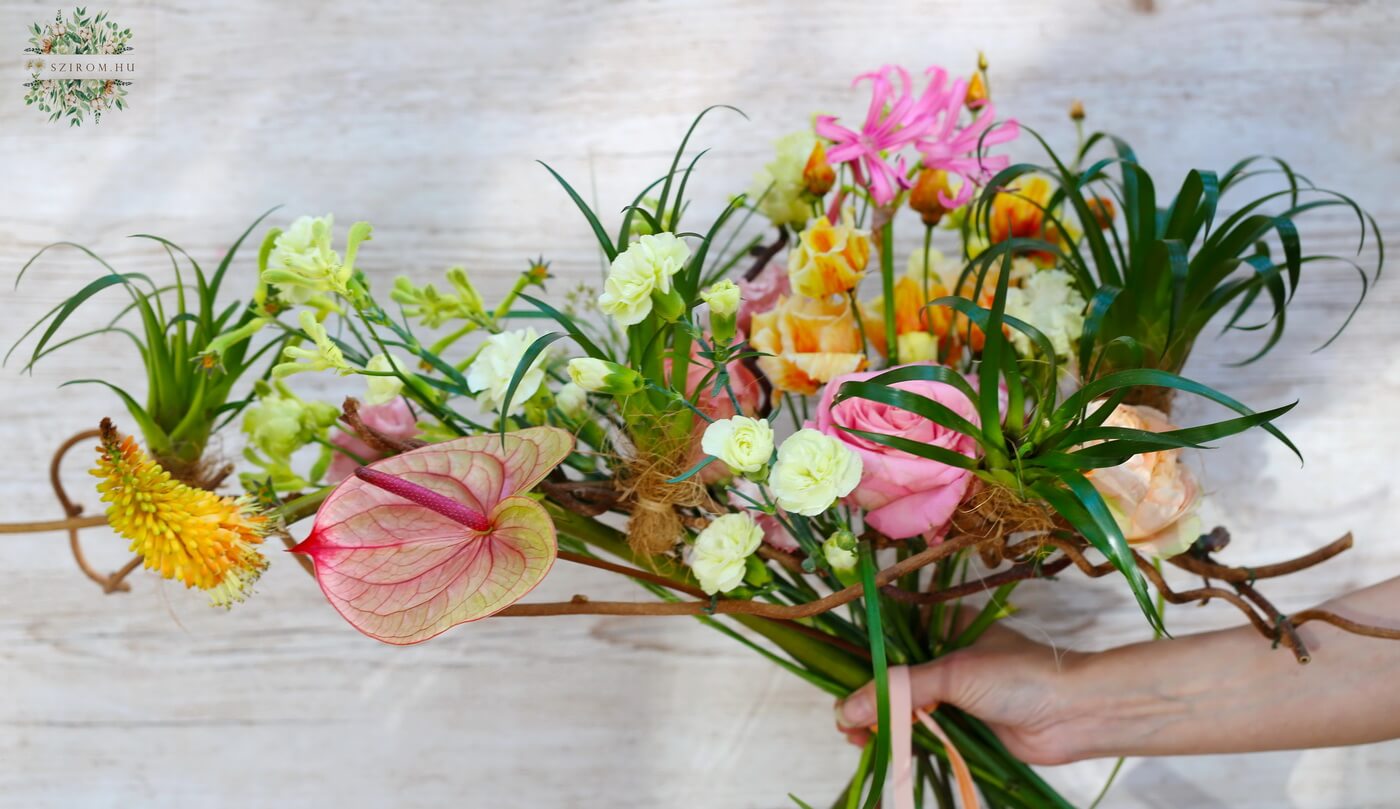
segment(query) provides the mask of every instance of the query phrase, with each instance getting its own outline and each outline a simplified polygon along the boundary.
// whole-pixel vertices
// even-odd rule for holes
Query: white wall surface
[[[51,124],[20,102],[25,26],[53,15],[53,4],[15,1],[0,4],[0,42],[10,58],[0,108],[0,342],[7,346],[35,319],[95,275],[93,263],[72,252],[50,254],[16,292],[9,281],[43,243],[69,238],[91,246],[121,269],[166,273],[163,255],[125,235],[157,232],[212,261],[256,214],[273,205],[376,225],[361,261],[382,289],[400,271],[423,281],[464,262],[488,293],[500,294],[529,256],[551,258],[558,292],[598,272],[588,230],[534,159],[546,159],[612,212],[660,172],[692,115],[713,102],[739,105],[751,121],[717,115],[701,128],[695,144],[713,148],[694,187],[696,221],[713,214],[768,156],[770,142],[817,110],[858,111],[849,77],[885,62],[970,69],[979,48],[989,53],[997,104],[1066,149],[1073,138],[1063,110],[1082,97],[1094,124],[1125,136],[1166,185],[1191,167],[1220,168],[1257,151],[1282,155],[1320,183],[1353,194],[1391,234],[1400,233],[1399,5],[1387,0],[983,0],[611,2],[129,2],[107,6],[154,72],[131,88],[129,109],[77,130]],[[208,609],[198,595],[138,574],[131,593],[105,597],[74,570],[61,534],[0,537],[0,807],[260,806],[315,807],[781,807],[790,789],[821,806],[845,779],[857,755],[833,732],[828,698],[687,619],[567,618],[485,621],[412,649],[377,646],[343,624],[291,558],[277,555],[255,598],[227,614]],[[1400,402],[1400,291],[1384,279],[1340,342],[1313,354],[1353,302],[1357,282],[1345,269],[1310,273],[1289,315],[1290,334],[1266,361],[1236,369],[1250,341],[1204,339],[1189,369],[1197,377],[1259,407],[1302,399],[1283,424],[1308,457],[1303,468],[1260,433],[1225,442],[1208,461],[1214,512],[1237,536],[1226,558],[1243,564],[1293,555],[1353,529],[1358,548],[1322,568],[1269,586],[1286,610],[1398,573],[1395,409]],[[1400,742],[1341,750],[1129,762],[1106,807],[1387,807],[1400,787]],[[25,377],[12,362],[0,378],[0,521],[58,518],[45,478],[49,454],[61,439],[120,411],[98,387],[56,388],[70,377],[134,374],[138,360],[115,339],[55,354]],[[1097,648],[1144,638],[1147,630],[1120,586],[1065,576],[1059,584],[1029,583],[1018,594],[1020,628],[1064,647]],[[634,597],[630,585],[561,565],[538,597]],[[1075,803],[1088,803],[1112,763],[1099,760],[1046,771]],[[1355,249],[1351,223],[1322,215],[1303,227],[1317,253]],[[1168,620],[1176,632],[1236,623],[1229,607],[1174,608]],[[91,556],[107,570],[126,561],[121,542],[97,529],[86,534]],[[85,449],[68,463],[70,486],[84,487]],[[90,308],[93,323],[118,311],[115,295]],[[236,266],[246,287],[251,254]]]

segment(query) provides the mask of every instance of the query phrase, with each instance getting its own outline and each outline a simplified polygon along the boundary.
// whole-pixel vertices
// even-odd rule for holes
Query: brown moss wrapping
[[[692,435],[670,435],[659,424],[650,430],[639,430],[634,424],[632,437],[638,448],[631,459],[624,460],[617,478],[623,501],[630,507],[631,515],[627,520],[627,542],[633,550],[653,556],[671,551],[685,535],[686,520],[680,513],[681,508],[698,508],[713,512],[720,511],[697,473],[678,483],[670,483],[693,467]]]
[[[961,504],[952,517],[952,529],[954,533],[977,538],[978,549],[984,563],[990,567],[1000,564],[1006,539],[1015,534],[1046,534],[1058,527],[1058,516],[1043,502],[1024,499],[1007,487],[979,482],[976,489]]]
[[[683,538],[684,526],[679,508],[698,508],[710,511],[718,511],[698,474],[678,483],[669,482],[687,471],[684,454],[659,454],[644,453],[626,466],[620,482],[624,498],[631,508],[627,531],[629,545],[641,554],[656,555],[670,552]]]

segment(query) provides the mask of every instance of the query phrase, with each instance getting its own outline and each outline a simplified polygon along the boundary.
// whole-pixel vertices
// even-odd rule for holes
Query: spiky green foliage
[[[230,401],[239,380],[284,341],[276,338],[255,349],[253,336],[269,316],[256,301],[234,301],[220,308],[219,294],[228,270],[246,238],[271,211],[266,212],[251,224],[228,249],[211,275],[173,241],[144,233],[133,236],[160,244],[170,261],[174,282],[158,286],[148,275],[136,272],[120,273],[89,248],[68,241],[46,246],[27,262],[15,281],[16,288],[34,263],[51,248],[65,246],[77,249],[96,261],[104,272],[35,322],[6,353],[6,361],[30,335],[43,328],[25,365],[25,372],[54,351],[100,335],[115,334],[127,337],[139,352],[146,373],[146,393],[144,406],[125,386],[100,378],[73,380],[65,384],[97,383],[115,392],[141,430],[148,449],[164,463],[188,466],[198,462],[214,429],[236,416],[249,400]],[[120,287],[132,300],[107,325],[58,340],[60,330],[92,297],[111,287]],[[192,284],[181,269],[182,259],[192,273]]]
[[[1284,332],[1288,308],[1306,265],[1334,262],[1355,270],[1361,283],[1356,303],[1328,343],[1346,327],[1384,265],[1384,245],[1373,217],[1348,196],[1316,186],[1282,159],[1256,156],[1239,161],[1222,175],[1210,170],[1190,170],[1165,208],[1158,208],[1156,183],[1126,141],[1098,132],[1086,138],[1071,163],[1060,158],[1033,129],[1025,128],[1042,145],[1049,164],[1019,163],[1006,168],[989,181],[988,189],[1014,189],[1017,180],[1032,175],[1048,175],[1058,187],[1044,206],[1046,234],[1072,232],[1075,219],[1084,229],[1083,239],[1049,245],[1090,305],[1079,360],[1086,379],[1134,366],[1180,372],[1204,328],[1226,312],[1225,330],[1268,330],[1266,342],[1243,362],[1254,361],[1272,349]],[[1304,252],[1298,221],[1304,214],[1336,209],[1355,219],[1358,229],[1357,256],[1363,252],[1369,232],[1376,242],[1377,256],[1372,277],[1354,258]],[[985,193],[975,202],[970,220],[985,233],[989,230],[995,194]],[[1098,198],[1108,199],[1121,214],[1108,228],[1096,227]],[[1267,317],[1258,323],[1244,324],[1246,314],[1257,301],[1265,302]],[[1252,180],[1275,181],[1263,194],[1250,190]]]

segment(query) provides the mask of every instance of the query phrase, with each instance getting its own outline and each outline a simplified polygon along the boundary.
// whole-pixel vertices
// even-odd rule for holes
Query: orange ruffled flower
[[[256,513],[249,498],[227,498],[174,481],[166,470],[144,454],[131,436],[120,436],[110,419],[102,420],[98,463],[91,473],[102,480],[97,486],[102,501],[110,504],[106,513],[110,527],[130,541],[130,549],[143,558],[145,568],[158,571],[164,578],[178,580],[207,592],[213,605],[227,607],[244,600],[268,563],[257,549],[267,529],[266,518]]]
[[[896,337],[901,338],[914,333],[929,333],[933,339],[929,343],[941,346],[943,356],[948,356],[954,336],[952,332],[953,310],[940,306],[926,306],[930,302],[949,294],[934,272],[930,273],[926,290],[921,274],[917,274],[910,272],[897,279],[894,286],[894,320]],[[867,341],[883,355],[888,355],[885,339],[884,316],[884,298],[881,294],[863,307],[863,319]],[[900,350],[900,362],[925,361],[935,357],[905,357],[906,351]]]
[[[799,294],[814,298],[824,298],[837,294],[844,294],[858,285],[863,276],[871,251],[869,235],[847,222],[835,226],[824,215],[811,223],[799,236],[799,244],[790,252],[788,270],[792,289]]]
[[[844,298],[817,299],[798,296],[782,296],[773,310],[753,315],[750,343],[753,348],[770,355],[757,358],[757,364],[776,389],[806,395],[814,394],[820,386],[835,377],[863,369],[866,363],[860,335],[850,303]]]
[[[1012,238],[1040,239],[1064,246],[1066,242],[1056,226],[1046,223],[1044,209],[1049,203],[1053,194],[1051,183],[1044,177],[1033,176],[1019,180],[1006,191],[998,193],[993,200],[989,229],[990,244],[996,244]],[[1042,266],[1051,266],[1054,262],[1054,255],[1045,251],[1027,251],[1027,255]]]

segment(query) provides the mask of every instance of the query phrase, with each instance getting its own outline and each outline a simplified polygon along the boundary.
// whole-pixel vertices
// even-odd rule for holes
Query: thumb
[[[953,686],[950,673],[953,668],[949,665],[953,656],[910,667],[910,679],[913,705],[922,707],[953,699]],[[877,723],[877,705],[874,681],[863,686],[838,704],[836,711],[838,728],[868,728]]]

